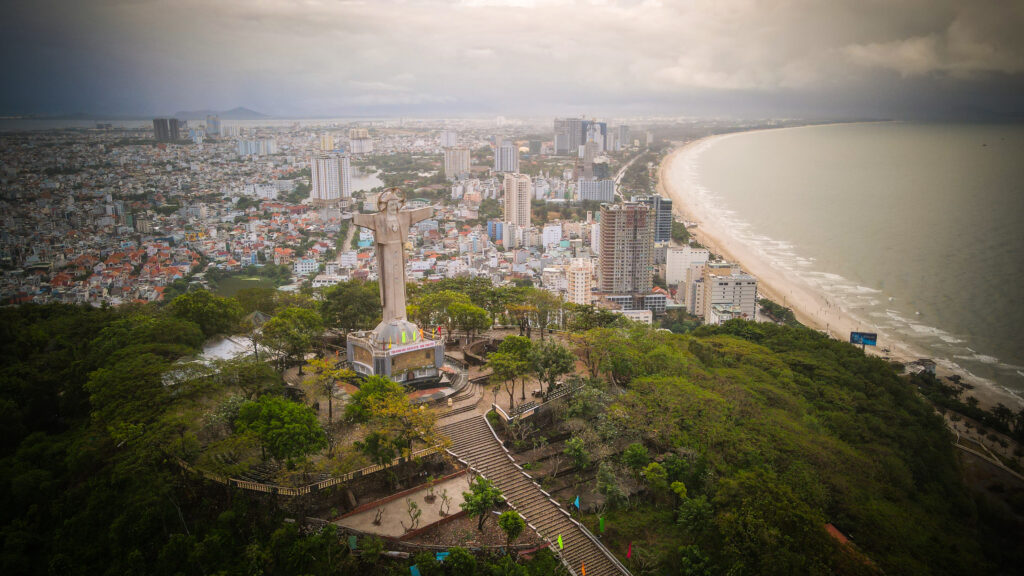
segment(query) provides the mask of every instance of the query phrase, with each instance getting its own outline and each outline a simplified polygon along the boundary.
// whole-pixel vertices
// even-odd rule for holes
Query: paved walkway
[[[408,514],[407,498],[416,503],[422,511],[418,528],[423,528],[445,518],[440,515],[441,500],[440,496],[445,490],[451,499],[448,511],[451,515],[460,511],[460,505],[463,501],[462,493],[469,490],[469,476],[465,474],[438,483],[434,486],[436,498],[434,502],[428,504],[424,498],[429,494],[429,489],[425,487],[407,496],[391,500],[381,505],[384,510],[381,525],[372,524],[378,508],[372,508],[344,517],[334,523],[339,525],[356,529],[363,532],[391,537],[400,537],[406,533],[406,529],[412,522]]]
[[[574,520],[517,465],[497,440],[484,417],[475,415],[449,423],[440,421],[440,432],[452,440],[450,451],[493,482],[501,491],[507,500],[524,518],[532,529],[545,540],[552,542],[557,552],[557,538],[561,535],[564,547],[560,554],[577,574],[583,574],[581,569],[584,565],[588,576],[614,576],[629,575],[628,570],[583,527]]]

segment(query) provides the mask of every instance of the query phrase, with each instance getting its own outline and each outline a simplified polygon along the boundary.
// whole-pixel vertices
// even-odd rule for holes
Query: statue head
[[[395,187],[385,189],[379,197],[377,203],[378,211],[391,213],[395,213],[401,208],[405,201],[400,189]]]

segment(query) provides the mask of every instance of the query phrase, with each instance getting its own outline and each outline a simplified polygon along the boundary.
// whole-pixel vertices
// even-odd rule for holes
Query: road
[[[632,158],[619,170],[615,177],[615,194],[619,199],[623,199],[621,194],[619,191],[619,185],[625,173],[632,164],[639,158],[645,154],[641,152]]]

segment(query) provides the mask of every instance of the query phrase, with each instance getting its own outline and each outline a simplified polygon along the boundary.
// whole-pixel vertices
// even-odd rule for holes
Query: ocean
[[[914,124],[892,122],[830,125],[739,133],[700,141],[680,169],[669,172],[670,179],[684,178],[717,219],[787,276],[810,285],[850,313],[861,325],[861,330],[879,332],[879,344],[897,342],[952,369],[985,379],[1019,397],[1024,396],[1024,157],[1024,125]]]

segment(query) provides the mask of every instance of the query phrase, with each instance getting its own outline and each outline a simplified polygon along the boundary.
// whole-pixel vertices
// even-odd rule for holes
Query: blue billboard
[[[857,332],[851,332],[850,337],[850,342],[853,344],[858,344],[864,346],[868,345],[875,346],[877,341],[877,333]]]

